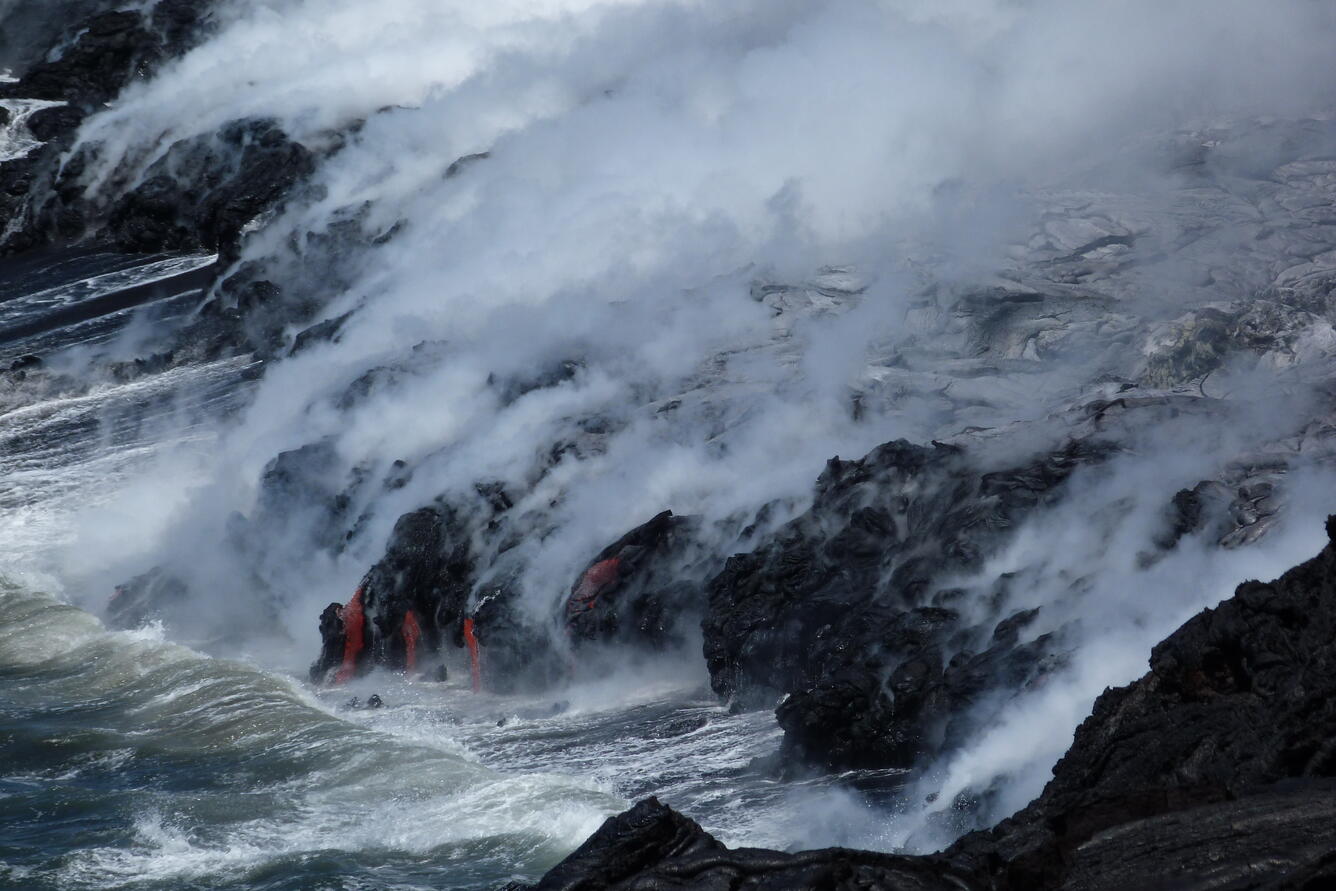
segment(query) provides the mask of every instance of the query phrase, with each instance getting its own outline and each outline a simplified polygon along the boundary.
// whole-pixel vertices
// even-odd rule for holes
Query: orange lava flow
[[[474,619],[466,618],[463,624],[463,632],[466,644],[469,651],[472,677],[472,689],[476,693],[481,691],[481,674],[478,644],[474,631]]]
[[[402,632],[406,649],[406,670],[412,672],[416,667],[417,644],[421,636],[421,630],[414,611],[410,609],[405,615]]]
[[[359,587],[343,611],[345,630],[345,644],[342,664],[334,679],[334,684],[343,684],[352,678],[355,672],[357,658],[364,647],[365,618],[362,599],[363,589]]]
[[[593,609],[599,595],[617,580],[620,561],[619,557],[613,557],[593,565],[586,571],[568,604],[568,615]]]

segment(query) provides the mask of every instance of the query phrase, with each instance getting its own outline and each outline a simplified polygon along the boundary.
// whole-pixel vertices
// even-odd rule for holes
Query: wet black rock
[[[21,77],[31,65],[48,56],[57,48],[63,35],[69,34],[70,23],[84,21],[96,14],[114,9],[120,4],[113,0],[46,0],[39,4],[24,4],[12,3],[0,8],[0,56],[11,71],[11,75]]]
[[[431,672],[439,665],[443,646],[463,646],[463,619],[472,580],[472,560],[467,539],[448,508],[433,505],[406,514],[397,521],[384,556],[370,569],[347,605],[330,604],[321,615],[322,652],[310,671],[313,681],[347,680],[376,666],[400,671]]]
[[[964,730],[959,716],[987,690],[1020,690],[1044,674],[1060,654],[1059,641],[1047,636],[1021,645],[998,625],[1010,617],[999,613],[981,624],[968,622],[950,606],[953,592],[939,587],[949,575],[977,570],[1026,513],[1057,498],[1063,485],[1077,468],[1101,463],[1112,449],[1095,441],[1078,441],[1019,466],[986,472],[959,449],[938,444],[928,448],[899,441],[884,444],[857,462],[833,459],[817,482],[813,506],[751,553],[735,555],[709,585],[709,608],[704,622],[705,652],[714,691],[746,706],[769,706],[784,697],[777,714],[786,732],[785,751],[798,760],[830,768],[907,766],[951,746]]]
[[[299,332],[295,337],[289,355],[295,355],[320,343],[329,342],[337,342],[342,329],[353,313],[349,312],[336,317],[319,322]]]
[[[1166,550],[1173,548],[1186,536],[1207,530],[1212,538],[1217,538],[1233,530],[1234,523],[1229,522],[1229,508],[1236,495],[1229,487],[1217,481],[1201,481],[1191,489],[1182,489],[1175,493],[1165,511],[1165,527],[1154,543],[1159,547]]]
[[[790,854],[760,849],[728,849],[692,821],[650,797],[622,814],[610,818],[592,837],[533,886],[533,891],[593,891],[597,889],[652,889],[689,888],[707,891],[862,888],[886,888],[901,891],[954,891],[977,887],[969,873],[948,862],[929,858],[915,858],[836,848]]]
[[[24,126],[37,144],[26,156],[0,164],[0,218],[8,221],[0,254],[11,254],[55,244],[91,241],[128,252],[218,251],[226,264],[238,257],[240,240],[247,225],[278,205],[314,168],[314,157],[308,149],[290,139],[274,121],[259,119],[233,121],[214,132],[170,144],[145,172],[130,168],[113,171],[103,188],[90,192],[85,177],[98,161],[99,145],[85,142],[70,154],[77,131],[86,118],[114,99],[127,84],[152,75],[200,41],[213,26],[213,3],[206,0],[160,0],[143,13],[108,3],[63,3],[70,16],[59,27],[39,12],[10,14],[5,22],[34,19],[30,30],[56,43],[28,66],[17,82],[0,84],[0,98],[61,104],[28,110]]]
[[[184,51],[197,36],[211,14],[213,3],[170,0],[159,4],[159,10],[148,18],[130,10],[97,11],[66,32],[77,35],[66,45],[30,66],[18,83],[0,85],[0,95],[13,97],[66,102],[86,115],[112,99],[132,79],[145,76],[167,59]]]
[[[312,152],[288,138],[276,122],[260,119],[234,121],[215,133],[176,143],[144,173],[142,183],[119,198],[110,210],[102,232],[122,250],[143,251],[208,249],[219,251],[227,261],[238,258],[240,232],[253,219],[276,204],[315,168]]]
[[[266,541],[277,537],[306,548],[337,549],[349,519],[350,498],[339,475],[341,464],[333,446],[326,440],[280,453],[266,465],[260,480],[259,493],[247,535],[251,540],[246,546],[263,550]]]
[[[592,838],[538,882],[538,889],[616,888],[845,889],[873,887],[1005,891],[1149,889],[1314,889],[1332,887],[1336,872],[1336,663],[1336,544],[1329,543],[1320,554],[1270,583],[1246,582],[1224,603],[1196,615],[1152,651],[1150,672],[1128,686],[1104,692],[1039,798],[992,830],[968,835],[939,856],[903,857],[839,849],[799,853],[727,849],[689,820],[651,799],[608,821]],[[1336,536],[1335,516],[1328,520],[1328,536]]]
[[[258,264],[246,262],[230,268],[225,277],[212,288],[211,297],[179,332],[175,339],[179,356],[197,361],[207,361],[226,356],[248,353],[262,363],[284,353],[286,331],[290,326],[304,324],[319,310],[319,301],[307,295],[285,292],[267,278],[267,271]]]
[[[316,682],[347,678],[376,666],[398,669],[408,667],[405,624],[410,613],[419,638],[415,669],[439,659],[465,658],[478,686],[495,693],[539,692],[567,679],[584,664],[601,671],[604,653],[590,661],[579,649],[593,645],[630,645],[629,653],[649,653],[685,644],[700,619],[709,562],[695,536],[696,520],[665,511],[603,548],[580,575],[557,610],[527,601],[519,584],[520,568],[505,555],[514,542],[496,540],[507,536],[506,514],[513,506],[502,487],[482,485],[467,510],[444,500],[404,515],[398,521],[384,556],[367,574],[352,601],[327,605],[320,618],[322,649],[310,672]],[[334,495],[320,469],[320,446],[283,454],[270,465],[263,488],[281,503],[326,505]],[[500,549],[500,555],[486,575],[480,575],[468,523],[485,517],[478,539]],[[338,506],[322,508],[325,517],[342,513]]]
[[[461,642],[462,622],[473,576],[473,563],[468,539],[448,507],[431,506],[405,514],[396,522],[385,556],[369,572],[363,583],[365,609],[372,628],[371,654],[381,664],[396,663],[399,657],[400,630],[409,611],[416,616],[428,650],[438,649],[446,639],[457,645]]]
[[[129,252],[217,251],[223,261],[209,269],[207,286],[236,259],[247,227],[281,205],[314,168],[314,155],[268,119],[231,121],[217,131],[164,145],[162,155],[145,171],[135,170],[133,157],[95,192],[87,188],[86,176],[98,162],[99,145],[86,142],[73,151],[75,136],[85,118],[115,98],[128,83],[150,76],[200,41],[214,25],[209,0],[160,0],[143,13],[114,4],[71,0],[47,6],[64,11],[59,23],[30,3],[6,16],[5,24],[51,41],[21,73],[18,82],[0,84],[0,98],[19,100],[25,128],[36,145],[24,156],[0,163],[0,218],[7,222],[0,255],[11,255],[79,242]],[[310,318],[318,301],[309,296],[269,300],[264,307],[250,306],[241,291],[264,280],[254,269],[233,270],[205,309],[194,315],[169,346],[178,363],[249,353],[265,358],[279,351],[286,327]],[[22,102],[59,104],[39,107]]]
[[[1096,702],[1091,716],[1077,729],[1072,747],[1054,769],[1054,778],[1038,800],[988,835],[1009,863],[1004,874],[1013,885],[1036,881],[1055,887],[1054,875],[1109,847],[1106,838],[1114,827],[1136,827],[1166,814],[1202,807],[1226,824],[1231,811],[1237,823],[1250,808],[1259,808],[1252,850],[1242,847],[1222,864],[1245,876],[1250,853],[1272,871],[1297,864],[1316,842],[1329,851],[1336,843],[1336,825],[1327,821],[1318,834],[1305,840],[1311,806],[1331,808],[1332,783],[1313,780],[1336,780],[1336,547],[1329,543],[1320,554],[1270,583],[1244,582],[1229,600],[1194,617],[1151,651],[1151,672],[1129,686],[1105,692]],[[1259,846],[1268,836],[1293,852],[1293,858],[1261,857]],[[1336,533],[1335,518],[1328,520],[1328,535]],[[1134,838],[1131,828],[1122,828],[1118,834]]]
[[[704,605],[700,549],[694,539],[697,523],[693,518],[674,516],[671,511],[664,511],[600,551],[582,572],[571,589],[565,605],[565,626],[573,643],[631,643],[660,648],[681,642],[684,630],[700,621]]]
[[[309,677],[312,683],[320,684],[332,679],[334,674],[342,665],[347,644],[344,604],[337,602],[328,604],[319,617],[319,631],[322,643],[320,653],[309,670]]]
[[[598,657],[590,661],[581,650],[593,645],[628,645],[632,649],[618,652],[617,660],[682,644],[700,617],[703,604],[703,557],[694,536],[696,520],[663,512],[602,549],[576,579],[557,616],[525,603],[513,568],[497,572],[480,586],[480,597],[472,615],[477,637],[482,683],[489,691],[506,693],[542,691],[586,669],[598,672],[607,664]],[[509,503],[504,501],[493,506],[505,511]]]
[[[571,666],[568,655],[557,647],[556,623],[547,621],[524,603],[520,589],[509,580],[493,578],[483,584],[479,601],[471,615],[478,653],[480,686],[492,692],[507,694],[540,692],[569,677]]]
[[[108,625],[121,629],[131,629],[138,628],[151,621],[171,618],[174,612],[185,607],[188,594],[188,589],[185,583],[159,566],[116,587],[106,607]]]
[[[206,0],[160,0],[148,15],[117,8],[119,4],[69,1],[53,4],[24,4],[4,19],[5,30],[52,43],[23,48],[32,59],[17,82],[0,84],[0,98],[65,103],[35,111],[27,123],[28,129],[42,144],[24,157],[0,164],[0,218],[21,223],[10,227],[0,248],[0,254],[21,251],[84,234],[92,208],[84,208],[77,177],[86,159],[77,158],[64,165],[60,156],[69,148],[83,119],[109,102],[131,81],[148,76],[166,61],[180,55],[201,39],[211,26],[213,3]],[[61,190],[80,199],[69,204],[58,199]]]

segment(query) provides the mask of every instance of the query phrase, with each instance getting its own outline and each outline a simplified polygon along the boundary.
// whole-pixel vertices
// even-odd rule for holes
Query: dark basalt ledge
[[[824,888],[969,889],[996,891],[1139,889],[1322,889],[1336,887],[1336,636],[1336,547],[1330,542],[1317,556],[1270,583],[1245,582],[1230,599],[1197,615],[1152,650],[1150,672],[1133,683],[1101,694],[1039,798],[992,830],[969,834],[939,856],[911,857],[841,849],[796,853],[726,848],[686,818],[650,798],[606,822],[598,832],[534,886],[543,891],[613,888],[782,889]],[[1336,536],[1336,516],[1327,521],[1328,537]]]
[[[248,354],[262,361],[336,335],[339,324],[320,325],[318,317],[328,295],[339,292],[347,280],[336,259],[394,236],[400,225],[370,236],[362,231],[360,213],[352,210],[306,241],[314,258],[302,273],[287,272],[281,289],[261,262],[240,263],[246,234],[278,214],[287,202],[304,193],[320,159],[338,151],[365,122],[351,121],[337,131],[322,134],[315,148],[292,139],[276,120],[258,117],[230,120],[216,130],[165,144],[147,170],[136,167],[144,158],[130,157],[92,194],[86,186],[103,147],[92,141],[75,144],[81,126],[135,82],[146,80],[205,40],[216,29],[215,0],[160,0],[141,12],[111,0],[43,0],[12,11],[0,25],[0,45],[23,42],[18,82],[0,84],[0,98],[61,103],[33,111],[24,124],[38,144],[25,156],[0,163],[0,257],[10,258],[50,251],[94,249],[133,254],[216,252],[220,259],[207,273],[208,302],[157,348],[170,365]],[[464,157],[451,166],[452,175],[487,156],[483,153]],[[293,345],[288,330],[308,326],[303,342]]]
[[[321,615],[322,652],[310,671],[312,682],[344,681],[378,667],[429,674],[440,670],[442,650],[447,643],[463,646],[462,624],[473,560],[466,539],[448,506],[436,505],[405,514],[396,524],[385,556],[366,574],[348,604],[331,603]],[[357,625],[350,644],[349,626]]]
[[[965,588],[949,586],[978,571],[1031,513],[1062,499],[1068,479],[1080,469],[1094,474],[1118,447],[1094,436],[991,467],[966,448],[893,441],[854,461],[833,459],[817,481],[811,509],[773,532],[737,531],[703,530],[699,519],[662,512],[591,556],[561,604],[542,616],[525,606],[515,567],[502,568],[486,554],[507,552],[512,503],[499,491],[473,500],[457,495],[401,517],[384,556],[347,604],[331,604],[320,618],[323,647],[311,677],[329,682],[375,668],[409,669],[404,636],[423,631],[419,657],[446,663],[467,645],[485,688],[497,693],[545,690],[619,647],[618,656],[680,648],[697,621],[704,630],[704,652],[714,690],[737,707],[774,708],[786,737],[777,764],[785,770],[912,767],[960,746],[978,723],[980,702],[1004,702],[1041,682],[1066,659],[1065,630],[1026,635],[1039,610],[1015,606],[1009,592],[1027,584],[1023,570]],[[281,492],[280,510],[256,512],[261,526],[278,528],[284,514],[315,518],[311,546],[336,551],[357,492],[324,488],[324,447],[312,445],[277,458],[262,488]],[[1186,517],[1178,496],[1166,506],[1164,550],[1207,527],[1205,506]],[[755,546],[719,564],[730,542]],[[300,466],[317,471],[310,480],[293,471]],[[350,609],[355,631],[350,639],[344,611]]]
[[[213,26],[211,0],[161,0],[147,15],[115,8],[113,3],[66,4],[65,15],[83,15],[63,22],[56,35],[57,45],[25,71],[17,83],[0,84],[0,98],[44,100],[65,103],[33,113],[26,126],[42,144],[26,157],[0,164],[0,218],[21,220],[21,225],[11,228],[0,248],[0,256],[90,237],[105,243],[121,244],[116,227],[107,225],[99,209],[86,204],[79,177],[88,158],[76,157],[63,166],[60,158],[71,146],[82,122],[117,96],[130,82],[148,77],[168,61],[183,54],[203,38]],[[177,247],[165,242],[148,245],[131,241],[123,249],[155,251]],[[21,15],[42,18],[40,10]]]
[[[700,563],[699,554],[692,555],[696,518],[676,516],[665,510],[599,552],[575,581],[564,604],[565,627],[572,644],[621,642],[660,648],[678,640],[685,624],[698,622],[703,607],[701,585],[683,565],[689,562]]]
[[[52,42],[38,53],[17,82],[0,84],[0,98],[64,103],[32,112],[25,124],[38,145],[25,156],[0,164],[0,220],[8,221],[0,245],[0,258],[69,249],[104,249],[131,254],[217,252],[221,260],[206,273],[214,297],[165,352],[170,364],[251,353],[265,359],[281,350],[286,326],[308,320],[318,308],[309,298],[280,294],[259,268],[237,268],[244,234],[252,223],[277,210],[309,179],[318,158],[309,148],[291,139],[275,121],[260,118],[230,121],[214,132],[175,142],[144,172],[129,166],[114,172],[98,194],[88,193],[85,175],[97,161],[100,145],[86,142],[73,151],[80,126],[133,83],[150,77],[205,39],[215,26],[213,0],[161,0],[142,13],[105,0],[65,0],[58,8],[15,11],[5,20],[21,33]]]
[[[892,888],[907,891],[929,891],[978,887],[972,874],[943,859],[906,857],[836,848],[792,854],[760,849],[728,849],[692,821],[650,797],[624,813],[610,818],[592,837],[533,886],[534,891],[593,891],[606,888],[632,888],[648,891],[685,888],[718,891],[731,889],[866,888]]]
[[[481,583],[482,596],[470,602],[481,560],[471,549],[467,510],[442,500],[404,515],[397,521],[384,556],[370,569],[347,604],[331,603],[320,616],[322,651],[309,672],[314,683],[342,682],[376,668],[434,674],[462,648],[474,649],[480,686],[499,693],[546,689],[569,676],[576,667],[553,639],[562,633],[571,651],[611,644],[629,644],[652,650],[682,645],[687,624],[698,623],[702,606],[701,555],[693,537],[696,520],[663,512],[601,550],[578,576],[560,613],[544,623],[519,604],[519,592],[504,579]],[[281,455],[266,471],[256,522],[263,528],[275,529],[281,511],[266,519],[266,499],[310,506],[310,513],[331,519],[312,544],[332,549],[340,519],[346,514],[349,497],[323,488],[315,475],[302,475],[303,468],[318,468],[325,446],[313,445]],[[500,496],[492,507],[504,513],[510,503]]]
[[[776,715],[785,732],[783,760],[831,769],[910,767],[958,744],[969,729],[963,716],[985,693],[995,690],[1019,691],[1040,680],[1062,657],[1061,641],[1050,633],[1020,644],[1021,630],[1035,617],[1035,610],[1004,612],[1006,578],[996,590],[962,591],[945,582],[977,572],[1027,515],[1058,500],[1069,477],[1079,469],[1103,463],[1117,449],[1107,441],[1076,440],[1029,460],[990,470],[981,468],[978,454],[942,444],[922,446],[901,440],[885,443],[859,460],[832,459],[816,483],[813,506],[750,553],[734,555],[709,585],[703,647],[714,691],[742,708],[769,708],[783,696]],[[964,601],[984,604],[982,623],[957,607]]]

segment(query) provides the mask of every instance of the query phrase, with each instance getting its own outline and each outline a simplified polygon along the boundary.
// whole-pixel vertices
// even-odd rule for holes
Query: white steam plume
[[[289,598],[288,629],[312,655],[318,606],[347,596],[402,512],[481,480],[505,480],[555,531],[523,543],[534,608],[545,610],[594,551],[663,508],[719,519],[781,497],[802,500],[827,457],[855,456],[896,435],[922,441],[958,431],[961,417],[935,409],[928,394],[909,394],[895,410],[855,419],[849,395],[869,364],[919,335],[923,276],[965,283],[998,265],[1037,188],[1077,182],[1093,169],[1154,195],[1157,172],[1107,163],[1143,138],[1228,117],[1307,112],[1322,104],[1335,67],[1336,8],[1321,3],[1184,0],[1180,2],[713,2],[232,0],[217,35],[86,123],[80,139],[102,146],[87,187],[94,192],[128,185],[173,143],[243,117],[270,117],[314,150],[347,143],[322,159],[311,190],[249,240],[246,251],[308,293],[328,289],[325,317],[354,313],[338,339],[272,365],[244,419],[188,472],[160,479],[174,494],[146,527],[170,530],[148,542],[126,534],[71,559],[68,570],[105,588],[113,573],[169,555],[198,554],[196,587],[229,597],[241,572],[214,552],[231,510],[252,511],[259,471],[276,452],[329,438],[340,457],[332,483],[358,465],[382,472],[397,458],[416,468],[409,486],[357,505],[372,511],[367,533],[339,560],[295,552],[266,579]],[[1044,384],[977,384],[994,405],[969,415],[972,423],[1039,417],[1101,368],[1092,357],[1056,366]],[[336,403],[346,386],[373,367],[403,360],[417,343],[429,344],[413,372],[349,408]],[[612,433],[580,461],[568,456],[534,485],[542,453],[596,415]],[[580,364],[570,380],[506,401],[494,384],[571,360]],[[994,767],[951,764],[949,784],[969,785],[1007,759],[987,753],[1005,727],[970,751]],[[1123,654],[1143,655],[1171,617],[1145,623],[1126,616]],[[345,220],[369,237],[394,232],[375,247],[320,239]],[[778,318],[757,284],[801,285]],[[1082,658],[1069,701],[1075,704],[1103,683]],[[1182,311],[1162,296],[1140,310],[1170,318]],[[456,159],[483,151],[489,155],[446,174]],[[311,271],[324,264],[341,272],[325,281]]]

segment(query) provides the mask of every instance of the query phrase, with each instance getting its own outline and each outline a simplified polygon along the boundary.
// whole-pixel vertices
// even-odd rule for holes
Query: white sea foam
[[[144,758],[174,757],[205,758],[237,765],[228,785],[181,798],[126,791],[149,805],[137,816],[133,843],[90,847],[62,859],[56,876],[42,876],[74,887],[106,887],[146,880],[182,881],[205,876],[242,878],[248,870],[299,855],[338,852],[448,856],[457,848],[492,862],[497,871],[536,855],[545,863],[592,831],[605,816],[624,804],[573,772],[494,772],[441,737],[422,742],[345,722],[312,703],[309,693],[290,681],[232,663],[211,659],[161,639],[160,629],[110,633],[86,613],[16,587],[5,586],[0,598],[0,672],[23,668],[23,681],[9,684],[11,704],[40,703],[63,710],[94,706],[108,716],[68,738],[105,740],[116,747],[73,758],[73,763],[25,780],[37,784],[72,781],[89,772],[117,772]],[[172,783],[192,782],[184,765]]]
[[[919,439],[1042,416],[1085,383],[1086,356],[1029,379],[939,378],[969,408],[944,415],[924,393],[907,393],[892,412],[854,418],[849,393],[869,377],[895,387],[896,349],[964,335],[918,301],[927,267],[947,285],[991,273],[1031,203],[1026,191],[1075,182],[1132,143],[1215,117],[1311,111],[1332,82],[1332,8],[1305,2],[802,2],[493,2],[234,0],[210,40],[88,121],[79,138],[102,149],[86,185],[91,193],[134,185],[171,144],[241,117],[269,116],[314,150],[325,151],[310,188],[253,232],[245,251],[294,292],[320,294],[326,318],[353,312],[339,339],[271,365],[245,417],[218,437],[196,429],[183,449],[147,447],[152,467],[100,487],[96,457],[29,482],[63,494],[20,516],[36,558],[21,558],[92,604],[115,582],[162,559],[184,564],[201,605],[258,606],[238,579],[255,570],[281,602],[289,643],[265,658],[292,669],[315,653],[315,617],[326,602],[347,597],[402,512],[485,479],[504,481],[537,520],[519,547],[531,607],[545,615],[593,552],[664,507],[717,520],[786,497],[797,510],[827,457],[857,455],[896,435]],[[69,868],[71,881],[140,873],[189,877],[303,850],[374,844],[421,852],[443,839],[480,838],[518,820],[521,831],[568,846],[641,775],[715,814],[734,841],[817,842],[774,808],[723,801],[748,757],[771,752],[778,734],[769,716],[730,718],[701,704],[708,725],[670,742],[597,737],[617,715],[646,705],[618,688],[574,693],[569,715],[451,726],[437,707],[363,715],[341,725],[396,740],[385,759],[365,748],[295,784],[305,804],[282,816],[243,823],[235,835],[202,842],[161,812],[145,814],[135,849],[97,848]],[[1184,548],[1147,573],[1132,563],[1164,495],[1305,410],[1297,401],[1268,399],[1245,418],[1177,425],[1067,506],[1037,518],[988,569],[1046,568],[1020,607],[1043,605],[1044,631],[1078,619],[1088,627],[1070,673],[1015,707],[929,776],[942,805],[851,832],[864,843],[929,847],[942,841],[924,828],[955,793],[1003,779],[1003,810],[1033,794],[1095,692],[1140,672],[1150,645],[1191,611],[1222,596],[1245,574],[1272,574],[1307,553],[1316,505],[1300,508],[1274,547],[1217,560]],[[230,512],[252,512],[260,471],[279,450],[330,440],[343,473],[406,458],[416,471],[408,486],[367,498],[365,533],[337,558],[279,546],[259,567],[222,549]],[[195,680],[137,706],[177,716],[192,743],[270,745],[283,754],[338,744],[259,719],[247,701],[259,691],[309,711],[311,702],[254,672],[241,681]],[[478,778],[484,759],[515,773],[412,799],[430,821],[406,822],[400,805],[369,802],[378,781],[410,785],[421,758]],[[430,347],[412,373],[344,409],[336,398],[366,370],[400,360],[419,342]],[[866,806],[826,790],[798,790],[791,812],[869,817]],[[497,385],[570,360],[579,364],[571,379],[509,400]],[[539,741],[546,730],[591,740],[565,763],[588,775],[576,783]],[[613,433],[548,467],[552,443],[580,439],[595,416]],[[99,402],[102,391],[13,414],[15,426]],[[117,662],[100,630],[74,617],[69,639]],[[682,774],[712,764],[726,773],[722,793],[691,784]],[[1159,181],[1135,169],[1126,176],[1153,210]],[[349,842],[343,807],[375,831]],[[1173,320],[1177,292],[1167,287],[1152,309]],[[171,650],[140,640],[149,671]],[[1081,598],[1066,583],[1086,573],[1095,580]],[[349,228],[361,238],[325,241]]]

